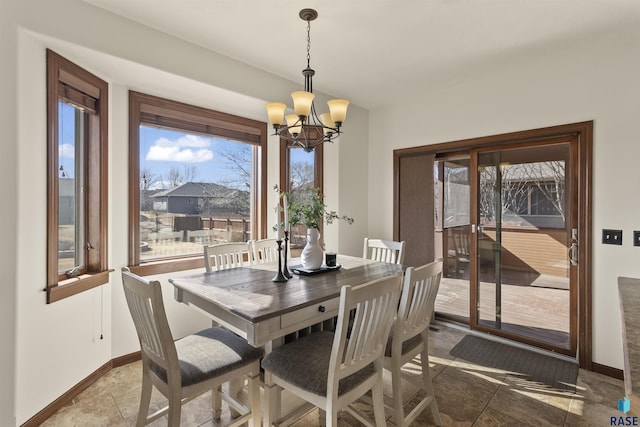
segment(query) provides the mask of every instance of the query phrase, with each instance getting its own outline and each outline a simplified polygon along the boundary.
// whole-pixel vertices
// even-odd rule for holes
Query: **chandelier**
[[[307,152],[311,152],[319,145],[325,142],[331,142],[341,134],[341,126],[345,120],[349,101],[342,99],[333,99],[328,101],[329,112],[318,115],[315,108],[312,81],[315,71],[310,68],[310,22],[316,19],[318,14],[315,10],[306,8],[300,11],[299,15],[301,19],[307,22],[307,66],[302,72],[304,79],[304,91],[296,91],[291,94],[294,113],[285,115],[286,104],[279,102],[270,102],[266,104],[269,121],[273,126],[275,135]]]

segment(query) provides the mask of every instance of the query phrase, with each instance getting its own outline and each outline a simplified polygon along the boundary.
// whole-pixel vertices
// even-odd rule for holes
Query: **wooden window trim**
[[[47,245],[47,303],[51,303],[109,282],[109,275],[107,251],[108,215],[108,83],[52,51],[47,48]],[[86,200],[87,217],[85,221],[87,240],[93,248],[86,253],[86,271],[76,278],[68,279],[60,275],[58,269],[58,163],[58,103],[60,98],[89,112],[88,129],[87,183],[88,193]]]
[[[139,179],[140,175],[140,125],[145,124],[168,129],[185,131],[210,136],[224,137],[241,141],[261,148],[255,165],[254,184],[255,191],[252,200],[257,211],[252,235],[261,238],[266,237],[267,153],[267,126],[265,122],[258,121],[133,91],[129,91],[129,255],[128,264],[132,272],[141,275],[160,274],[204,267],[204,256],[189,256],[166,258],[144,262],[140,262],[140,224],[139,219],[140,193]]]
[[[290,191],[289,185],[290,167],[290,155],[291,149],[301,149],[292,143],[280,138],[280,180],[279,187],[281,191],[288,192]],[[318,188],[321,196],[324,196],[323,187],[323,144],[319,144],[314,150],[314,186]],[[321,235],[321,240],[323,237],[323,221],[320,225],[319,231]]]

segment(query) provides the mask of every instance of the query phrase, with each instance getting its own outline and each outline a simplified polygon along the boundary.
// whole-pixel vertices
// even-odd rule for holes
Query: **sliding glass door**
[[[571,140],[559,143],[530,145],[498,150],[475,150],[472,155],[475,161],[473,229],[475,227],[474,284],[475,315],[471,325],[477,329],[527,341],[543,343],[553,349],[571,350],[571,319],[577,315],[571,302],[571,282],[569,249],[576,239],[572,200],[569,196],[574,191],[571,176]]]
[[[459,154],[452,156],[444,157],[435,161],[434,168],[435,232],[437,257],[443,258],[443,275],[439,297],[436,301],[436,311],[452,320],[463,323],[469,323],[469,313],[471,289],[470,285],[471,259],[470,230],[471,210],[470,163],[469,154]]]
[[[394,150],[394,239],[406,241],[407,254],[405,264],[416,267],[436,259],[443,259],[443,274],[435,306],[436,318],[461,324],[477,330],[574,357],[584,369],[592,369],[591,255],[592,257],[591,180],[593,122],[577,123]]]

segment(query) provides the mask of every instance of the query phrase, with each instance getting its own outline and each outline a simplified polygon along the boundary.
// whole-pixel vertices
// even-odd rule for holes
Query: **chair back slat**
[[[363,258],[369,259],[382,262],[402,264],[404,260],[404,256],[405,242],[403,241],[398,242],[386,240],[365,238],[364,241],[363,254]]]
[[[262,239],[260,240],[254,240],[250,241],[249,263],[252,264],[275,262],[277,261],[277,246],[276,239]]]
[[[433,315],[435,300],[439,289],[440,281],[442,274],[442,261],[440,260],[415,268],[409,267],[405,273],[403,288],[398,311],[398,317],[393,331],[394,341],[397,337],[401,343],[424,331],[429,327]]]
[[[333,383],[336,388],[339,380],[365,367],[376,360],[381,360],[391,328],[395,319],[395,315],[400,295],[400,289],[403,275],[399,274],[376,280],[356,287],[342,286],[336,333],[333,346],[329,370],[329,377]]]
[[[244,256],[249,253],[250,247],[248,243],[244,242],[237,243],[223,243],[215,245],[205,245],[204,250],[205,268],[207,272],[218,271],[226,269],[240,267],[244,265]]]
[[[167,320],[163,302],[161,286],[158,281],[148,281],[130,272],[127,268],[123,268],[122,275],[125,296],[140,343],[143,358],[147,357],[169,372],[169,366],[177,363],[177,355],[173,339]]]
[[[134,318],[134,323],[140,326],[141,345],[144,346],[146,351],[149,352],[162,359],[166,358],[165,352],[161,344],[161,340],[153,318],[154,315],[150,300],[143,298],[139,295],[131,293],[131,311]]]

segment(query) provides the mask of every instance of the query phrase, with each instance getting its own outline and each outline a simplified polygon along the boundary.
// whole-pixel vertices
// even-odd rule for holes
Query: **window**
[[[502,183],[503,221],[513,226],[527,226],[543,228],[564,228],[564,215],[565,161],[561,160],[534,162],[505,165],[501,167]]]
[[[452,228],[470,224],[469,200],[470,196],[469,167],[469,159],[458,159],[456,160],[444,161],[443,172],[443,224],[444,228]],[[433,169],[436,173],[441,168],[437,167]]]
[[[292,197],[298,200],[304,200],[310,196],[309,190],[315,187],[320,189],[321,195],[323,191],[323,148],[322,144],[316,147],[314,151],[310,152],[306,152],[297,146],[281,141],[281,147],[280,164],[285,166],[281,168],[280,188],[284,191],[290,193]],[[291,228],[290,242],[291,248],[303,248],[306,243],[306,226],[299,224]]]
[[[48,166],[47,171],[48,183],[47,260],[47,302],[50,303],[108,282],[107,253],[107,170],[108,164],[107,137],[108,87],[107,83],[53,52],[47,49],[47,86]]]
[[[227,114],[135,92],[130,92],[130,235],[129,264],[139,275],[203,267],[203,245],[227,242],[242,242],[263,237],[266,233],[265,208],[266,157],[264,151],[266,144],[266,123]]]

